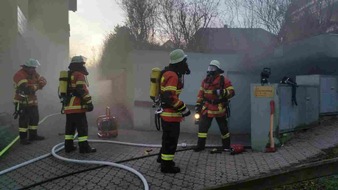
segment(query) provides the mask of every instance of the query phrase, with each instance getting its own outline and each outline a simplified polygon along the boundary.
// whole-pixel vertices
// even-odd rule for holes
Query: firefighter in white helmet
[[[76,130],[78,133],[79,153],[89,153],[96,152],[96,149],[89,146],[87,139],[88,139],[88,124],[86,116],[86,112],[91,112],[94,108],[91,96],[88,90],[88,84],[86,76],[89,74],[85,66],[86,58],[80,55],[72,57],[71,62],[69,66],[69,77],[68,79],[70,83],[67,92],[68,100],[65,106],[64,111],[66,115],[65,140],[65,152],[69,153],[76,150],[76,148],[73,143],[75,132]]]
[[[161,173],[180,173],[180,167],[175,166],[174,157],[177,147],[178,140],[180,131],[180,122],[182,122],[184,117],[189,116],[191,112],[183,101],[179,97],[179,96],[183,89],[184,85],[184,75],[190,74],[187,62],[187,57],[184,52],[184,51],[180,49],[176,49],[170,53],[170,64],[162,71],[162,75],[160,84],[160,88],[161,106],[163,108],[163,112],[160,115],[162,123],[163,132],[162,139],[162,146],[158,157],[157,162],[161,163]]]
[[[200,113],[200,118],[198,136],[198,140],[197,145],[194,149],[195,153],[204,150],[207,136],[208,129],[210,128],[213,118],[215,118],[218,124],[219,128],[221,132],[222,145],[222,149],[230,150],[230,134],[228,130],[227,122],[229,110],[228,102],[235,94],[234,89],[230,81],[227,77],[223,76],[224,71],[222,70],[220,62],[216,60],[212,60],[209,65],[207,71],[207,75],[205,79],[203,79],[200,89],[198,93],[197,100],[195,108],[196,113]]]
[[[46,139],[42,136],[39,136],[37,133],[39,118],[38,103],[36,93],[38,90],[42,90],[47,83],[46,79],[38,74],[35,69],[41,64],[35,59],[28,59],[22,66],[21,64],[22,69],[15,73],[13,78],[15,90],[15,94],[14,99],[15,109],[14,118],[19,117],[19,131],[20,143],[24,145],[30,144],[32,140],[33,141]]]

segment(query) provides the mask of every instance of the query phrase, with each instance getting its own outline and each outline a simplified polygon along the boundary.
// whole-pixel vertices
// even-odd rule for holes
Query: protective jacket
[[[160,89],[160,96],[161,96],[163,112],[160,114],[162,119],[167,122],[181,122],[183,119],[181,111],[185,109],[186,107],[185,103],[179,99],[179,96],[182,91],[183,87],[183,77],[179,78],[177,73],[169,70],[164,72],[161,78]]]
[[[21,69],[17,72],[16,72],[13,78],[15,91],[14,99],[14,103],[19,103],[25,105],[33,106],[37,106],[38,104],[36,93],[37,90],[42,89],[45,84],[43,84],[39,83],[40,77],[40,75],[36,72],[30,75],[23,69]]]
[[[68,90],[68,97],[69,99],[64,109],[64,113],[66,114],[77,113],[83,113],[87,111],[87,104],[91,103],[92,102],[91,97],[88,90],[88,83],[86,79],[86,77],[82,72],[76,71],[70,71],[70,75],[69,80],[70,80]]]
[[[225,115],[226,115],[226,104],[230,98],[232,98],[235,94],[234,88],[233,87],[229,79],[228,79],[222,75],[216,75],[215,78],[209,77],[207,77],[202,81],[200,89],[198,93],[198,95],[196,105],[203,105],[201,113],[203,115],[207,114],[208,117],[221,117]],[[222,79],[225,80],[221,82]],[[217,94],[217,90],[219,90],[218,92]]]

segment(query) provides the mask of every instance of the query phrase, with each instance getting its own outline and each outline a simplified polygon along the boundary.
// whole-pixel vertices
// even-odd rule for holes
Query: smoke
[[[48,114],[58,112],[61,110],[61,106],[60,101],[58,96],[58,92],[59,74],[61,70],[67,70],[68,54],[68,43],[62,44],[56,43],[42,33],[32,28],[31,27],[29,38],[26,40],[29,45],[30,56],[33,58],[38,59],[41,64],[37,71],[40,75],[45,77],[47,81],[47,85],[40,91],[37,92],[39,103],[40,113],[44,113]]]
[[[57,112],[61,108],[57,94],[59,71],[64,69],[68,56],[68,44],[58,44],[49,39],[47,36],[31,27],[28,27],[24,35],[18,35],[15,41],[3,54],[1,62],[3,66],[1,74],[2,83],[1,90],[1,96],[0,105],[4,109],[0,111],[13,112],[14,108],[12,104],[14,93],[13,82],[12,78],[17,71],[21,69],[20,65],[24,64],[24,62],[30,58],[36,59],[40,62],[41,66],[36,69],[38,73],[46,78],[47,84],[43,90],[37,92],[40,110],[40,113],[48,114],[51,112]]]
[[[94,125],[93,120],[94,122],[98,116],[106,114],[106,108],[109,107],[111,111],[111,115],[116,117],[119,124],[121,126],[124,128],[128,128],[132,127],[132,113],[130,107],[128,110],[128,105],[125,101],[125,97],[123,95],[123,90],[125,89],[125,85],[119,88],[118,87],[121,83],[117,82],[120,81],[124,78],[118,75],[116,76],[121,79],[114,78],[110,79],[104,79],[101,74],[100,70],[99,65],[95,64],[92,66],[88,67],[89,74],[87,78],[89,83],[89,91],[92,97],[92,100],[95,108],[94,108],[93,112],[87,114],[89,118],[89,124]],[[113,70],[112,75],[113,77]]]
[[[133,111],[132,111],[134,96],[133,72],[132,67],[128,60],[128,52],[131,50],[121,45],[125,42],[119,37],[112,33],[107,35],[103,44],[102,49],[98,48],[91,48],[93,57],[88,57],[88,69],[89,73],[88,78],[90,85],[89,89],[92,96],[95,108],[92,115],[96,117],[105,113],[105,107],[110,107],[112,115],[116,116],[119,123],[124,128],[133,126]]]

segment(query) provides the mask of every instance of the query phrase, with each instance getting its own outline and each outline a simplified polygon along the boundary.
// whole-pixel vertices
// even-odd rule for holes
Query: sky
[[[98,54],[93,52],[99,52],[102,46],[105,37],[109,32],[113,31],[114,27],[118,24],[124,24],[124,15],[121,9],[115,0],[77,0],[77,12],[69,11],[70,33],[70,55],[81,54],[88,58],[89,60],[96,55],[97,58]]]

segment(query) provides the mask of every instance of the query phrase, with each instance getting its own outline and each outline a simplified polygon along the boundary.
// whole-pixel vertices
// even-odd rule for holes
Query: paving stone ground
[[[324,121],[318,126],[298,134],[290,141],[285,144],[274,153],[255,152],[249,149],[242,154],[232,155],[228,153],[216,154],[210,154],[208,149],[199,153],[181,148],[175,155],[175,161],[181,169],[181,173],[175,174],[164,174],[160,172],[160,166],[156,161],[157,156],[150,156],[122,163],[140,172],[146,179],[151,190],[193,189],[201,189],[265,174],[276,170],[280,170],[300,164],[312,158],[325,154],[323,150],[337,145],[338,141],[338,122],[334,121]],[[122,169],[108,166],[100,167],[96,165],[85,165],[65,162],[50,156],[43,159],[0,176],[0,189],[20,189],[50,179],[76,172],[75,174],[41,184],[30,189],[38,190],[47,189],[119,189],[143,189],[143,185],[140,179],[132,173]],[[6,154],[0,158],[0,171],[45,154],[50,153],[52,147],[63,141],[64,117],[59,115],[48,119],[40,125],[39,133],[47,137],[45,141],[35,142],[27,147],[16,143]],[[151,149],[150,155],[158,152],[160,148],[151,148],[120,145],[109,143],[90,143],[99,151],[93,154],[81,155],[77,152],[66,155],[62,150],[59,155],[74,159],[87,160],[95,160],[116,162],[145,156],[145,150]],[[118,137],[111,139],[116,141],[153,144],[160,144],[162,133],[157,131],[138,131],[120,128]],[[196,134],[181,133],[179,143],[185,142],[189,144],[196,144]],[[220,144],[219,135],[210,135],[207,140],[208,144]],[[91,126],[89,130],[90,139],[98,139],[96,135],[96,127]],[[242,142],[240,138],[234,137],[234,142]]]

